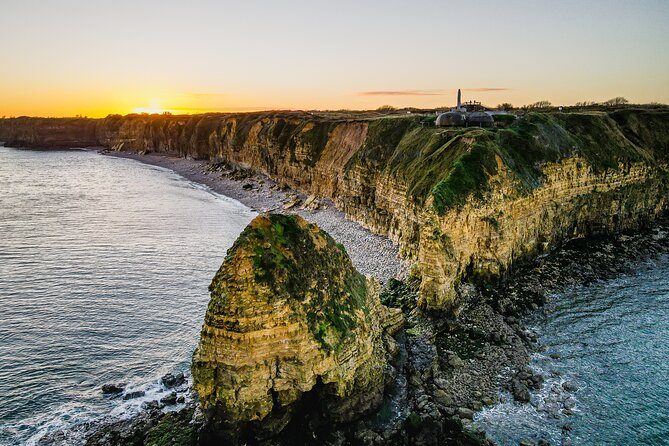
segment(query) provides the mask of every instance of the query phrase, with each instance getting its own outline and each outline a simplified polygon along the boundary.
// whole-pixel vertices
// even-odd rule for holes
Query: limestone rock
[[[402,325],[401,311],[388,309],[380,304],[378,282],[357,273],[344,249],[322,230],[298,216],[269,214],[256,217],[243,232],[228,253],[210,287],[211,297],[198,347],[194,353],[192,369],[194,386],[210,425],[228,433],[233,442],[242,431],[268,437],[284,428],[305,393],[315,396],[323,415],[335,421],[349,421],[375,408],[382,399],[386,358],[383,337]]]
[[[290,209],[298,205],[301,201],[298,197],[294,197],[284,202],[283,208],[286,210]]]
[[[467,297],[456,292],[455,285],[470,280],[488,280],[508,274],[516,262],[528,260],[572,238],[632,230],[664,215],[669,207],[669,110],[631,109],[596,113],[528,113],[506,128],[489,130],[475,128],[454,132],[422,126],[414,116],[371,119],[354,113],[346,116],[297,112],[268,112],[190,116],[111,115],[101,120],[30,118],[0,119],[0,141],[27,147],[84,146],[94,144],[114,150],[162,153],[223,163],[243,169],[229,178],[243,179],[250,173],[265,173],[280,185],[285,184],[307,196],[316,196],[331,202],[349,218],[399,244],[402,256],[416,263],[416,276],[421,280],[418,305],[428,310],[458,312]],[[291,209],[301,204],[292,198],[284,204]]]

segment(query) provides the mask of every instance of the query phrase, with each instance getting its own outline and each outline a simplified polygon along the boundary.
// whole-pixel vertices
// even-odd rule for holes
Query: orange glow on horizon
[[[373,110],[384,105],[436,110],[454,107],[458,88],[462,89],[464,101],[476,100],[491,108],[506,102],[518,107],[544,100],[556,105],[606,101],[621,96],[636,104],[669,103],[669,57],[660,57],[669,53],[669,0],[648,0],[644,2],[594,0],[563,7],[557,2],[486,2],[434,2],[419,8],[408,7],[405,2],[370,1],[353,3],[357,14],[351,15],[349,7],[334,8],[326,2],[262,2],[262,15],[256,2],[233,2],[205,0],[194,7],[190,2],[170,2],[167,8],[152,0],[120,1],[110,5],[82,0],[61,2],[5,2],[0,10],[0,40],[9,43],[0,50],[0,118],[23,116],[48,117],[83,116],[100,119],[110,114],[151,113],[191,114],[248,112],[266,110]],[[449,45],[447,58],[434,52],[445,17],[449,17],[448,35],[466,36],[467,45]]]
[[[311,91],[307,93],[298,90],[284,91],[274,91],[268,90],[256,92],[242,90],[225,94],[190,93],[167,87],[157,88],[147,93],[148,88],[133,86],[129,87],[119,86],[97,90],[93,88],[78,91],[73,88],[66,91],[58,89],[52,90],[45,86],[27,93],[18,89],[3,91],[3,86],[0,82],[0,117],[34,116],[45,117],[70,117],[79,116],[93,118],[103,118],[110,114],[191,115],[211,113],[238,113],[277,110],[372,110],[387,104],[398,108],[411,107],[430,110],[449,108],[455,105],[457,88],[444,88],[443,93],[431,95],[365,94],[355,91]],[[580,97],[542,95],[540,90],[520,89],[476,91],[465,90],[464,100],[478,100],[490,108],[507,101],[518,107],[542,99],[550,100],[554,105],[571,105]],[[605,91],[591,97],[594,101],[603,101],[613,96]],[[633,103],[642,103],[658,99],[650,98],[638,99],[630,95],[626,97]]]
[[[162,101],[156,99],[152,99],[149,106],[145,107],[137,107],[132,110],[132,113],[137,113],[158,114],[162,114],[168,112],[172,114],[173,110],[169,110],[162,107]]]
[[[163,108],[145,107],[140,107],[132,110],[132,113],[136,113],[157,114],[162,114],[166,112],[170,112],[172,111],[161,109]]]

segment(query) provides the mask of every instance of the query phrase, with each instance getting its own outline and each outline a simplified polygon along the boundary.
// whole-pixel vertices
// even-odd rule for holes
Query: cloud
[[[463,91],[472,92],[488,92],[503,91],[507,91],[511,89],[507,88],[494,88],[484,87],[481,87],[477,88],[466,88],[462,89]]]
[[[438,96],[446,94],[442,91],[438,90],[400,90],[398,91],[373,91],[359,92],[358,95],[363,96]]]

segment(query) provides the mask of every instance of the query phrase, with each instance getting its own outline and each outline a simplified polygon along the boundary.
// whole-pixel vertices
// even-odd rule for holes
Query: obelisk
[[[458,89],[457,98],[457,108],[455,108],[459,111],[461,108],[461,91],[462,90]]]

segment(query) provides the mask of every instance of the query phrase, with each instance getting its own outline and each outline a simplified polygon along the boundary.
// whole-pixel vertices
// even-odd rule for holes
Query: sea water
[[[125,159],[103,156],[91,151],[26,151],[0,147],[0,445],[31,444],[46,432],[72,428],[103,416],[124,417],[137,410],[143,401],[158,399],[166,392],[158,377],[167,372],[188,371],[208,300],[207,287],[233,241],[254,214],[239,203],[219,195],[168,170]],[[532,367],[546,378],[543,388],[532,395],[532,404],[515,404],[509,395],[502,395],[502,402],[477,414],[476,421],[501,445],[517,445],[521,439],[547,439],[554,445],[669,445],[669,257],[664,256],[640,265],[633,274],[570,289],[552,296],[542,316],[529,321],[545,350],[533,356]],[[129,400],[102,395],[101,384],[126,381],[128,391],[143,390],[146,396]],[[565,401],[571,409],[571,416],[564,413]],[[563,389],[566,382],[573,384],[571,392]]]
[[[100,155],[94,151],[31,151],[0,147],[0,445],[31,444],[46,432],[69,428],[102,416],[125,416],[138,409],[142,401],[159,398],[164,391],[159,377],[168,372],[188,371],[208,301],[208,286],[231,244],[255,214],[239,203],[186,180],[172,171],[131,160]],[[102,395],[102,384],[127,381],[127,390],[144,390],[145,397],[128,400]]]
[[[554,445],[669,445],[669,259],[667,255],[639,264],[635,271],[616,278],[571,288],[551,297],[544,314],[529,321],[531,327],[537,334],[544,351],[534,354],[531,366],[547,378],[542,388],[531,396],[531,404],[521,405],[513,402],[509,395],[502,395],[502,403],[486,409],[476,417],[476,421],[501,445],[516,445],[523,439],[537,441],[542,438]]]

